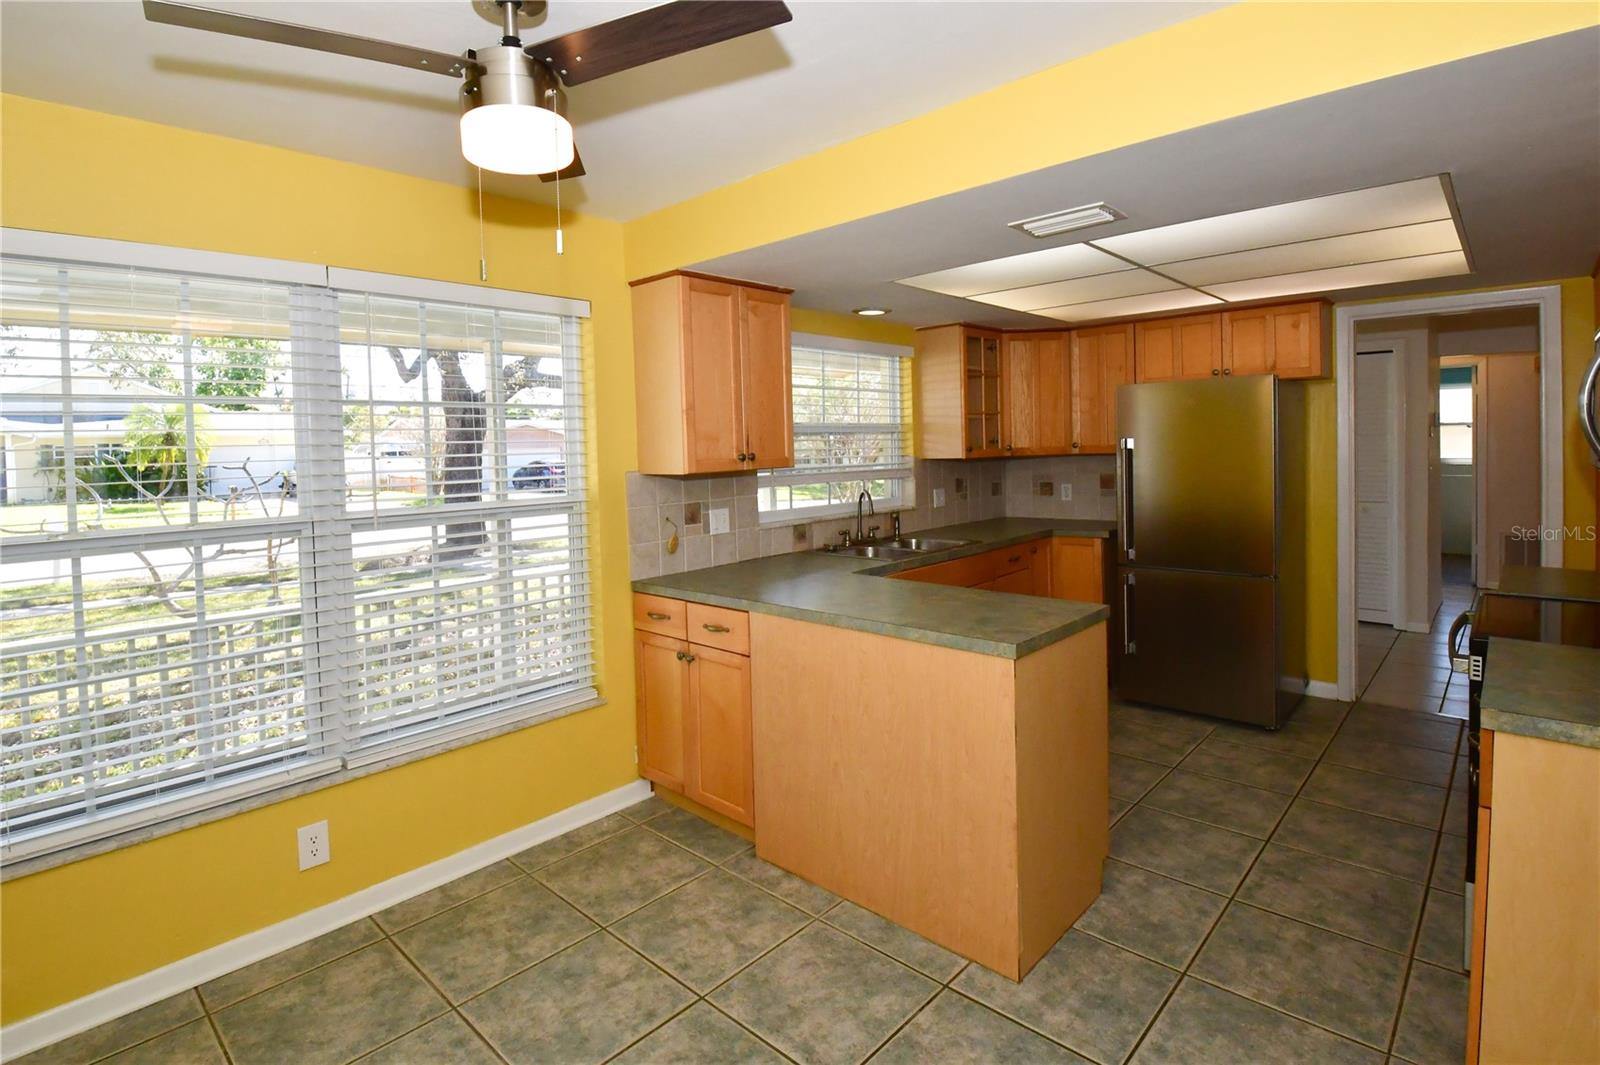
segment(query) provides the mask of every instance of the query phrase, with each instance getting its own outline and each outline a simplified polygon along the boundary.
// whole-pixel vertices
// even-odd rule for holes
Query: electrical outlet
[[[311,825],[301,827],[297,834],[298,839],[299,869],[303,871],[312,867],[327,863],[330,859],[329,829],[328,822],[324,820]]]
[[[702,524],[702,505],[698,502],[690,502],[684,504],[684,523],[685,527]]]
[[[730,532],[729,519],[729,511],[727,507],[710,508],[706,511],[707,525],[707,532],[712,535]]]
[[[1037,495],[1048,498],[1054,495],[1054,482],[1047,480],[1037,481],[1036,491]]]
[[[1072,485],[1069,483],[1062,483],[1060,486],[1060,499],[1063,501],[1070,501],[1072,498]]]
[[[935,508],[941,508],[945,506],[945,490],[941,488],[934,488],[932,491],[932,506]]]

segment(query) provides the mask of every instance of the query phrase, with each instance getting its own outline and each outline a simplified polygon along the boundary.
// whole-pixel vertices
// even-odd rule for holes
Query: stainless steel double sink
[[[830,545],[821,549],[825,552],[856,557],[892,560],[911,558],[923,554],[947,550],[968,545],[975,541],[960,539],[902,537],[898,539],[874,543],[864,543],[841,546]]]

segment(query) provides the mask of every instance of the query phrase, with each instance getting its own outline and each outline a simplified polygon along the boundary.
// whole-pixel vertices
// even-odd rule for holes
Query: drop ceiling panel
[[[1040,309],[1032,313],[1068,323],[1135,315],[1158,313],[1182,309],[1223,304],[1223,300],[1189,289],[1176,289],[1170,291],[1082,303],[1066,306]]]
[[[1229,301],[1261,300],[1308,292],[1324,291],[1452,276],[1470,272],[1465,255],[1461,250],[1443,253],[1266,277],[1208,286],[1208,290]]]
[[[1067,245],[968,265],[902,279],[899,283],[949,295],[967,297],[1052,282],[1134,269],[1133,265],[1082,243]]]
[[[1129,269],[1124,271],[972,296],[976,301],[1015,310],[1025,311],[1171,290],[1178,287],[1172,280],[1143,269]]]
[[[1447,219],[1360,233],[1355,233],[1161,265],[1161,272],[1185,284],[1204,286],[1256,278],[1461,250],[1460,240],[1453,220]]]
[[[1217,216],[1100,239],[1095,243],[1121,256],[1150,266],[1338,235],[1451,218],[1451,211],[1441,178],[1431,177]]]

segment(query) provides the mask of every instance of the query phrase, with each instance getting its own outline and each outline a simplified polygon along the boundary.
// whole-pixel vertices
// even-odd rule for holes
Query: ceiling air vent
[[[1070,231],[1111,222],[1125,217],[1121,212],[1102,202],[1082,206],[1012,222],[1008,225],[1037,238],[1047,237]]]

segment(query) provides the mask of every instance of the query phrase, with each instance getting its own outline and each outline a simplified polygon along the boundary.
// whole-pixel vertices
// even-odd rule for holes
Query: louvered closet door
[[[1396,406],[1398,400],[1397,355],[1389,350],[1357,354],[1356,371],[1357,609],[1359,621],[1393,625],[1396,615],[1397,564],[1395,534],[1396,508],[1400,502],[1394,498],[1394,465],[1397,461]]]

